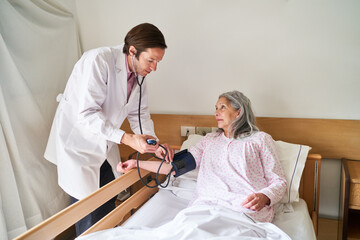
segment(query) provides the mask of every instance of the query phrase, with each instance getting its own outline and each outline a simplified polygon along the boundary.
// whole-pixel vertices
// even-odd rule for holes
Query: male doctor
[[[141,82],[148,74],[157,69],[157,65],[162,59],[167,48],[163,34],[155,25],[144,23],[133,27],[127,34],[124,40],[124,45],[113,47],[104,47],[87,51],[76,64],[70,77],[59,103],[54,120],[45,154],[45,158],[57,165],[59,186],[71,196],[72,203],[87,196],[99,188],[113,180],[117,175],[116,166],[120,159],[118,144],[125,144],[141,153],[152,152],[162,158],[166,152],[157,143],[155,146],[147,144],[146,139],[156,139],[153,125],[148,108],[146,80],[142,84],[141,116],[140,114],[143,135],[140,134],[140,128],[138,118],[139,94],[140,87],[137,81]],[[79,235],[109,212],[115,208],[115,197],[84,218],[76,224],[77,235]],[[125,133],[120,127],[126,117],[129,121],[131,128],[135,134]],[[166,144],[161,144],[168,150],[167,161],[171,160],[175,152]]]

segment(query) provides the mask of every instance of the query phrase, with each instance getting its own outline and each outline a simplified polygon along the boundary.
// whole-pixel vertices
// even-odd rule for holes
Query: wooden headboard
[[[321,154],[323,158],[328,158],[339,159],[343,158],[354,159],[360,159],[360,120],[315,119],[293,118],[281,118],[257,117],[257,124],[260,129],[270,134],[275,140],[279,140],[311,146],[312,148],[310,152]],[[216,127],[217,123],[213,115],[182,115],[160,114],[151,114],[154,123],[156,133],[161,142],[166,142],[172,145],[181,145],[185,138],[180,136],[180,126]],[[126,159],[133,150],[125,146],[121,145],[120,147],[122,159]],[[128,121],[125,121],[121,129],[131,132]]]

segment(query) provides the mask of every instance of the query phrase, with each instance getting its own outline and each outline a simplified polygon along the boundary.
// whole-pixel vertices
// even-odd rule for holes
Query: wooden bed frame
[[[322,157],[330,158],[347,157],[360,159],[360,149],[356,146],[360,146],[360,121],[344,120],[300,119],[276,118],[257,118],[258,125],[260,129],[272,135],[275,140],[280,140],[312,146],[312,150],[308,156],[300,186],[300,197],[306,201],[316,234],[317,230],[320,184],[320,177],[321,161]],[[108,184],[84,199],[68,207],[16,238],[17,239],[52,239],[72,226],[79,220],[107,201],[139,180],[137,170],[132,170]],[[163,142],[174,144],[172,148],[178,148],[185,139],[180,136],[180,126],[193,126],[208,127],[217,126],[213,116],[179,115],[173,115],[153,114],[152,117],[158,138]],[[114,227],[120,223],[131,210],[138,208],[145,202],[159,189],[152,189],[143,187],[96,224],[86,231],[83,235],[93,232]],[[122,160],[125,160],[133,150],[120,145]],[[121,127],[126,131],[131,131],[127,122]],[[141,173],[145,178],[149,172],[142,170]]]

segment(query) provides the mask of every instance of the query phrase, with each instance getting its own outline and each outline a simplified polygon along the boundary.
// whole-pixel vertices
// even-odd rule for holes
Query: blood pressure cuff
[[[175,173],[174,177],[177,177],[186,173],[187,172],[192,170],[196,168],[196,163],[194,158],[192,154],[185,149],[185,150],[179,152],[174,155],[173,162],[171,163],[173,167],[173,169],[171,170],[175,171]]]

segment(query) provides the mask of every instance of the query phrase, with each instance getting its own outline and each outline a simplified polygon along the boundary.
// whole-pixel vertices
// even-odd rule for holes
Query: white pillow
[[[198,142],[205,136],[194,134],[190,134],[192,135],[189,135],[187,140],[184,141],[182,145],[180,150],[188,149],[189,147],[194,146]]]
[[[284,203],[299,202],[299,189],[300,181],[305,164],[308,153],[311,148],[308,146],[296,144],[289,143],[281,141],[275,141],[275,145],[280,162],[284,172],[287,183],[287,188],[284,196],[280,202]],[[189,136],[187,140],[183,142],[181,150],[187,149],[195,144],[203,138],[203,136],[194,134]],[[197,176],[193,175],[198,173],[196,171],[191,171],[179,177],[196,179]],[[190,176],[186,175],[192,175]]]
[[[296,144],[289,143],[281,141],[275,141],[276,150],[282,167],[284,172],[287,183],[287,188],[284,197],[279,202],[284,203],[299,202],[299,187],[302,174],[304,168],[308,153],[312,149],[308,146]]]

